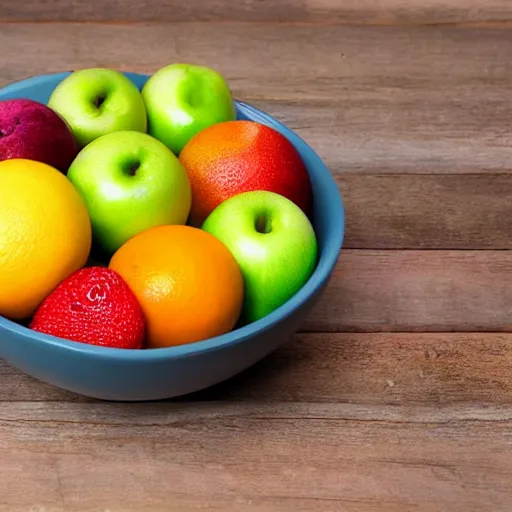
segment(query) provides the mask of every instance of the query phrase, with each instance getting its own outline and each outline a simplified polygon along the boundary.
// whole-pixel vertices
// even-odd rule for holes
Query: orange
[[[13,159],[0,162],[0,314],[14,320],[28,319],[47,295],[63,280],[86,263],[91,246],[91,226],[85,203],[71,183],[60,171],[46,164],[24,159]]]
[[[270,191],[282,195],[296,204],[304,211],[308,211],[311,199],[311,186],[308,171],[299,153],[287,138],[271,127],[253,121],[237,120],[218,123],[204,129],[191,138],[179,155],[179,159],[187,172],[192,192],[192,200],[189,223],[194,226],[201,227],[204,221],[217,206],[229,198],[244,192],[260,190]]]
[[[139,300],[146,320],[147,337],[146,346],[150,348],[187,344],[223,334],[233,329],[239,317],[243,301],[243,278],[238,264],[226,246],[211,234],[194,227],[183,225],[165,225],[143,231],[126,242],[112,256],[109,267],[120,274]]]

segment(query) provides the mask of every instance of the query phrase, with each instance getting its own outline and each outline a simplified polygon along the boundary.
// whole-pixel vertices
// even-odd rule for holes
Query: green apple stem
[[[271,232],[272,230],[272,225],[271,218],[267,215],[262,214],[257,217],[255,223],[255,228],[258,233],[267,234]]]
[[[101,94],[95,99],[94,104],[97,109],[100,109],[103,103],[105,102],[106,98],[106,94]]]
[[[130,161],[126,167],[126,174],[130,176],[135,176],[141,164],[139,161]]]

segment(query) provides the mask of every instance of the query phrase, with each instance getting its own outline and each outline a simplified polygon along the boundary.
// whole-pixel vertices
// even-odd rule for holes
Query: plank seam
[[[12,18],[0,18],[0,24],[73,24],[82,25],[86,24],[109,25],[156,25],[179,24],[193,24],[197,25],[206,24],[237,24],[256,25],[287,26],[326,27],[367,28],[440,28],[471,29],[506,30],[512,26],[512,19],[497,20],[473,20],[450,22],[431,22],[415,23],[388,21],[365,23],[354,23],[328,20],[308,21],[270,20],[259,20],[255,21],[231,19],[223,20],[175,20],[163,21],[155,19],[147,21],[115,19],[108,20],[84,19],[60,19]]]

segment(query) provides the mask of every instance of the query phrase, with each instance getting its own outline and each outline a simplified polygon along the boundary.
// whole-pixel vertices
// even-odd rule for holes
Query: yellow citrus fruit
[[[244,286],[241,271],[235,259],[225,245],[212,235],[197,228],[184,225],[165,225],[149,229],[133,237],[122,245],[113,256],[109,266],[123,277],[138,299],[143,311],[147,326],[146,347],[153,348],[186,344],[223,334],[231,330],[237,322],[243,302]]]
[[[42,163],[24,159],[13,159],[0,162],[0,314],[15,321],[29,318],[48,294],[63,280],[86,263],[91,246],[91,225],[85,204],[67,177],[53,167]]]

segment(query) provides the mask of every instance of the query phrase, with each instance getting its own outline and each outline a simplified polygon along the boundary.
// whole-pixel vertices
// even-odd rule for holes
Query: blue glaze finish
[[[322,293],[332,273],[342,247],[345,221],[343,203],[336,184],[329,171],[315,152],[293,132],[268,115],[244,103],[236,102],[238,119],[248,119],[271,126],[287,137],[299,151],[308,169],[313,187],[313,212],[311,216],[319,242],[320,254],[318,265],[311,277],[301,290],[286,303],[265,318],[224,335],[188,345],[150,350],[122,350],[77,343],[36,332],[0,316],[0,356],[15,367],[40,380],[69,391],[104,400],[131,401],[165,399],[190,393],[213,385],[235,375],[269,354],[298,330]],[[26,97],[46,104],[52,91],[69,73],[59,73],[35,77],[12,84],[0,90],[0,100]],[[148,77],[140,74],[125,73],[141,89]]]

